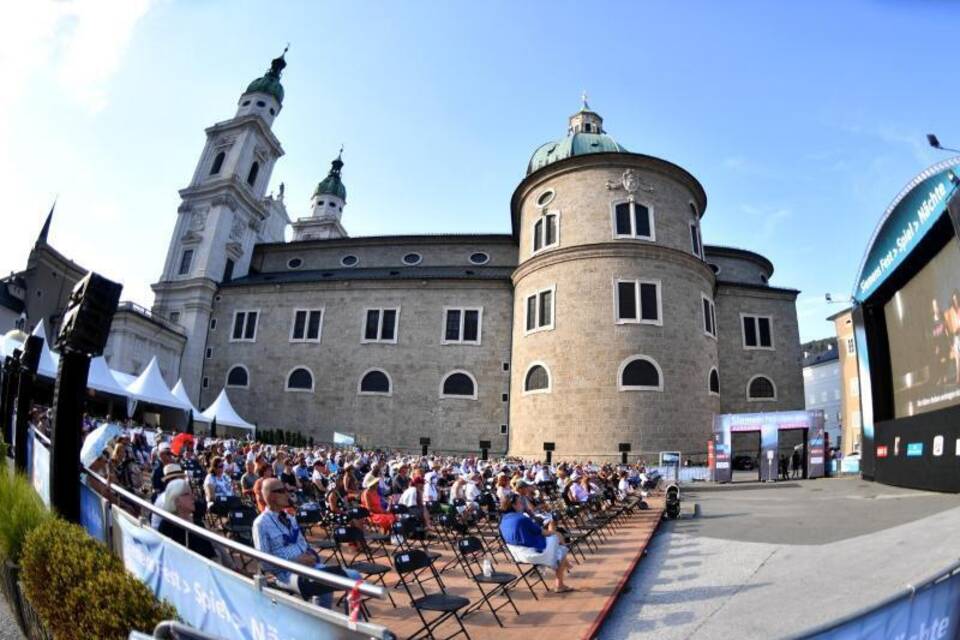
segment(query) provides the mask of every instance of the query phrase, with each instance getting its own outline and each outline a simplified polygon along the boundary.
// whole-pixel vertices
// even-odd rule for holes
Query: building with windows
[[[861,413],[859,375],[851,308],[847,308],[827,318],[834,323],[838,348],[839,370],[842,397],[840,418],[842,435],[841,444],[842,454],[847,455],[861,450]]]
[[[824,429],[829,438],[830,447],[833,447],[842,442],[842,429],[843,381],[841,375],[841,368],[836,340],[831,339],[802,344],[803,354],[803,375],[805,406],[806,410],[819,410],[824,412]]]
[[[262,428],[289,428],[328,442],[335,432],[354,434],[362,445],[417,449],[426,437],[434,451],[475,451],[487,440],[492,453],[538,456],[551,444],[557,457],[617,458],[621,444],[638,454],[669,450],[704,456],[715,414],[803,409],[804,403],[794,289],[772,286],[772,262],[752,251],[703,244],[700,226],[708,202],[703,187],[688,171],[668,161],[628,151],[606,132],[602,118],[586,104],[570,117],[565,136],[536,148],[511,201],[510,234],[350,237],[342,219],[347,200],[341,155],[315,189],[305,216],[290,219],[282,188],[268,195],[269,178],[284,149],[270,128],[283,107],[282,55],[241,94],[234,117],[207,128],[206,142],[182,200],[160,280],[154,286],[153,317],[175,325],[183,341],[178,370],[191,400],[202,409],[225,388],[236,411]],[[138,334],[134,330],[114,345],[116,353]]]

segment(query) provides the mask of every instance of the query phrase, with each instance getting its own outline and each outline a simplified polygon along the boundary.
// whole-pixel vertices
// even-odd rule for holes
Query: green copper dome
[[[271,62],[271,67],[262,77],[258,78],[249,84],[245,93],[265,93],[274,97],[281,105],[284,97],[284,90],[280,82],[280,78],[283,70],[286,66],[285,58],[286,48],[283,54]]]
[[[331,164],[331,169],[328,175],[318,185],[313,196],[324,195],[332,195],[338,197],[345,202],[346,198],[346,189],[341,179],[341,171],[344,164],[341,158],[342,152]]]
[[[527,175],[551,163],[574,156],[581,155],[610,152],[610,153],[627,152],[625,148],[607,134],[585,133],[573,133],[560,140],[547,143],[539,147],[532,156],[528,166]]]
[[[575,156],[599,153],[609,153],[628,152],[603,130],[603,119],[589,107],[584,93],[581,109],[569,117],[568,132],[566,137],[556,141],[546,143],[535,150],[529,162],[527,171],[528,175],[552,163]]]

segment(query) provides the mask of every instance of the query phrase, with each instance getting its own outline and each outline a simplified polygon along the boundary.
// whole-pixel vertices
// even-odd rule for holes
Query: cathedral
[[[241,93],[234,116],[206,128],[206,142],[181,202],[152,310],[139,314],[153,322],[148,333],[118,314],[106,353],[113,368],[137,369],[119,355],[132,341],[173,352],[163,371],[170,383],[180,377],[192,401],[202,409],[225,388],[236,411],[261,428],[283,428],[331,442],[334,432],[352,434],[361,445],[413,449],[428,441],[432,451],[476,452],[484,440],[493,455],[574,457],[612,460],[627,448],[637,455],[668,451],[703,454],[716,414],[804,408],[795,290],[770,285],[773,263],[749,250],[703,244],[699,225],[708,204],[703,186],[685,169],[665,160],[629,151],[608,134],[602,117],[585,102],[569,119],[563,137],[535,148],[510,201],[510,233],[349,237],[344,162],[339,155],[315,189],[305,215],[290,219],[282,188],[268,195],[271,173],[285,151],[270,127],[283,109],[283,55]]]

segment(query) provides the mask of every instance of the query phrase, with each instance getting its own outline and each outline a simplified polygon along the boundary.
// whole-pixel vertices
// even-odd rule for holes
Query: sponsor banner
[[[876,609],[827,631],[807,636],[810,640],[950,640],[960,637],[960,573],[946,579],[920,588],[911,596],[906,596],[887,605]]]
[[[251,581],[235,574],[195,554],[140,524],[118,509],[114,509],[114,536],[120,538],[118,546],[127,569],[146,584],[159,599],[167,601],[176,608],[180,618],[194,628],[217,637],[251,640],[293,640],[301,638],[365,638],[370,636],[347,629],[346,617],[340,626],[309,614],[282,597],[258,590]]]
[[[105,500],[88,486],[85,482],[81,482],[80,491],[80,510],[81,524],[91,537],[105,544],[107,543],[107,530],[105,518]]]
[[[37,440],[31,428],[28,432],[27,450],[28,454],[28,473],[34,488],[48,507],[50,503],[50,490],[49,486],[50,476],[49,466],[50,462],[50,453],[46,446]]]
[[[924,446],[922,442],[912,442],[907,444],[906,453],[907,457],[918,457],[923,455],[923,450]]]
[[[876,458],[886,458],[888,455],[888,447],[883,445],[876,446]]]

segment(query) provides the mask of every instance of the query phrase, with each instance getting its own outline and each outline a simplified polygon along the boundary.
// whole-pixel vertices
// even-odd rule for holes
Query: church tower
[[[271,130],[271,125],[281,109],[284,93],[279,77],[286,66],[284,54],[273,60],[268,71],[250,84],[240,97],[235,117],[206,128],[207,139],[189,186],[179,191],[181,203],[160,281],[151,286],[156,295],[152,313],[179,324],[186,331],[187,339],[182,358],[181,375],[189,396],[195,403],[199,395],[203,360],[214,295],[219,284],[247,274],[254,245],[266,242],[282,242],[289,220],[283,201],[283,185],[276,197],[266,192],[275,163],[284,153],[280,143]]]
[[[349,237],[341,222],[342,211],[345,205],[346,190],[341,178],[341,172],[344,165],[341,150],[336,159],[332,161],[329,174],[318,185],[311,199],[311,216],[299,219],[293,223],[294,233],[294,241],[322,239],[333,239]]]

